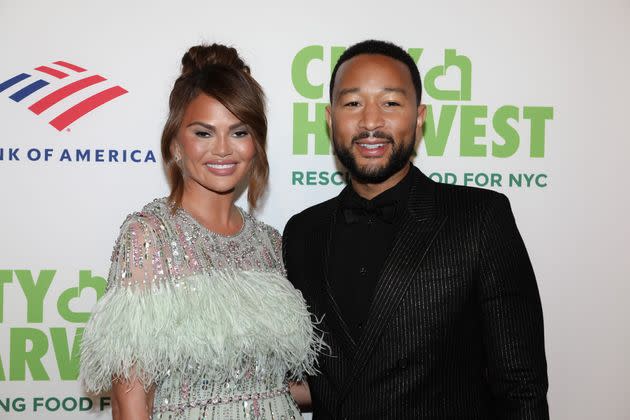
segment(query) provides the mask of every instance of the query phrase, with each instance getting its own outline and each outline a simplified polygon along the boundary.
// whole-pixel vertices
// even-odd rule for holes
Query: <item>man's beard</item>
[[[350,148],[346,148],[340,145],[334,138],[334,129],[333,131],[333,145],[337,156],[339,160],[351,174],[352,178],[361,183],[374,184],[382,183],[401,170],[407,165],[414,151],[415,141],[401,141],[397,142],[388,134],[381,131],[364,131],[353,137]],[[356,160],[351,151],[351,148],[357,140],[369,137],[388,140],[392,148],[392,152],[386,164],[380,167],[361,167],[357,164]],[[412,137],[415,140],[415,128]]]

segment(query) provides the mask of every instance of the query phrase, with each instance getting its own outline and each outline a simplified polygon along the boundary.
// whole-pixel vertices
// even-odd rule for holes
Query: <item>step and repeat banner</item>
[[[124,218],[152,199],[168,194],[159,151],[159,139],[167,111],[167,100],[184,52],[193,44],[219,42],[235,46],[250,65],[268,98],[270,187],[256,216],[281,230],[291,214],[338,194],[348,177],[335,161],[324,122],[331,68],[347,46],[367,38],[390,40],[408,49],[421,71],[428,110],[423,138],[414,162],[435,181],[494,189],[508,195],[536,271],[544,309],[550,381],[549,400],[553,419],[627,419],[629,363],[630,230],[628,100],[630,4],[626,1],[574,2],[427,1],[299,2],[148,2],[16,1],[0,0],[0,199],[0,418],[95,419],[110,417],[110,398],[86,396],[78,384],[80,338],[91,307],[103,295],[113,243]]]

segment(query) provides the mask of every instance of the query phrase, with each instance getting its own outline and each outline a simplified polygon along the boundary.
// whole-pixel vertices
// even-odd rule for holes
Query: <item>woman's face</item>
[[[172,152],[180,167],[184,178],[185,191],[200,188],[220,194],[230,193],[249,174],[249,170],[256,153],[253,137],[250,128],[236,117],[224,106],[214,98],[202,93],[195,98],[187,107],[175,139],[172,144]]]

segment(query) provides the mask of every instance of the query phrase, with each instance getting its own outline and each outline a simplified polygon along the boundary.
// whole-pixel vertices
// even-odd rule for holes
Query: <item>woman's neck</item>
[[[242,216],[234,204],[235,196],[234,191],[223,193],[217,193],[209,190],[199,185],[186,185],[185,183],[182,198],[182,207],[196,219],[201,224],[211,231],[225,235],[229,235],[234,234],[241,230],[243,222]]]

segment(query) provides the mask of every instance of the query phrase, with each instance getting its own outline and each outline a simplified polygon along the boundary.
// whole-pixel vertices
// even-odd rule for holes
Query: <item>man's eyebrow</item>
[[[383,89],[383,90],[387,92],[391,92],[400,93],[404,95],[405,96],[407,96],[407,92],[405,89],[396,87],[387,87]]]
[[[356,93],[360,91],[360,88],[356,87],[352,87],[354,88],[346,88],[342,89],[338,92],[336,96],[339,97],[343,95],[349,94],[352,93]]]
[[[337,93],[336,97],[340,97],[347,94],[356,93],[360,91],[360,87],[354,87],[350,88],[346,88],[342,89]],[[397,87],[386,87],[382,89],[382,90],[386,92],[390,92],[399,93],[405,96],[407,96],[407,92],[405,89]]]

